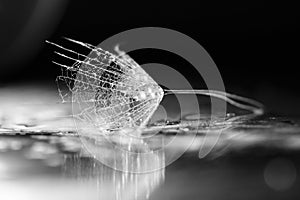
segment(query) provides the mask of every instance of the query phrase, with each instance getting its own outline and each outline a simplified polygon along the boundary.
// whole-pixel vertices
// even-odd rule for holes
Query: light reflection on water
[[[164,178],[164,169],[158,170],[153,172],[136,174],[138,173],[128,173],[115,170],[107,167],[101,164],[93,159],[88,158],[84,159],[74,156],[70,156],[66,158],[66,162],[64,165],[64,170],[63,172],[65,177],[71,177],[71,179],[75,179],[78,184],[78,182],[85,183],[89,187],[94,189],[97,199],[115,199],[119,200],[132,199],[147,199],[150,195],[152,191],[156,188],[163,182]]]
[[[148,144],[157,145],[162,137],[166,140],[171,140],[177,133],[178,139],[168,146],[168,151],[172,153],[184,149],[194,135],[198,134],[193,143],[183,156],[166,168],[162,168],[168,158],[166,154],[152,154],[144,160],[129,156],[125,153],[113,157],[114,151],[106,145],[100,145],[93,142],[89,143],[98,155],[103,155],[108,163],[116,160],[120,161],[120,168],[125,168],[132,164],[140,163],[138,170],[157,168],[162,169],[151,172],[138,174],[126,173],[114,170],[102,164],[93,158],[82,146],[82,142],[76,134],[72,118],[58,117],[70,114],[69,107],[48,102],[52,95],[47,91],[42,90],[34,93],[14,92],[12,98],[6,93],[0,95],[0,200],[70,199],[74,200],[99,199],[148,199],[181,199],[223,199],[227,197],[233,199],[299,199],[299,171],[300,129],[299,124],[285,118],[262,116],[258,118],[236,121],[229,126],[224,119],[217,120],[214,127],[209,127],[209,121],[201,119],[201,129],[173,129],[167,130],[152,139]],[[203,159],[198,159],[197,154],[200,147],[206,148],[211,146],[211,141],[215,141],[215,131],[226,127],[211,152]],[[41,104],[28,106],[21,103],[28,101],[32,102],[31,98],[41,100]],[[187,123],[197,120],[197,116],[191,115],[186,117]],[[202,144],[205,135],[206,143]],[[146,147],[141,143],[140,148]],[[41,95],[45,98],[42,102]]]
[[[164,180],[164,168],[147,173],[128,173],[114,170],[104,165],[90,156],[83,148],[79,149],[76,153],[69,151],[64,147],[65,137],[50,137],[46,140],[25,138],[17,137],[5,137],[0,140],[10,144],[14,141],[19,141],[19,149],[2,149],[0,156],[0,200],[21,199],[67,199],[101,199],[123,200],[128,199],[147,199],[150,195]],[[151,159],[151,162],[139,159],[140,166],[143,167],[145,164],[157,166],[163,164],[164,160],[163,154],[154,154]],[[71,140],[77,140],[79,138],[68,138]],[[128,164],[131,164],[135,161],[131,160]],[[124,161],[129,158],[123,157]],[[76,146],[80,145],[79,140]]]

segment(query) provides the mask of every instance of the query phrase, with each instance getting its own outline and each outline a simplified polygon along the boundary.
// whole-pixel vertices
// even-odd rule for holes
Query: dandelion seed
[[[76,58],[58,52],[54,52],[62,57],[75,62],[72,66],[65,65],[57,62],[52,62],[57,65],[61,66],[63,74],[57,78],[57,82],[61,81],[65,82],[72,94],[71,98],[60,89],[60,94],[64,102],[70,101],[78,103],[80,107],[77,117],[91,122],[98,128],[105,131],[111,131],[129,128],[141,128],[145,127],[162,100],[164,95],[175,94],[193,94],[204,95],[219,98],[239,108],[253,112],[255,114],[263,114],[263,105],[251,99],[220,91],[204,90],[164,90],[143,70],[141,66],[137,63],[127,54],[120,50],[118,46],[115,47],[116,55],[90,44],[67,38],[64,39],[82,46],[90,50],[90,54],[86,56],[75,51],[48,41],[47,42],[58,47],[63,50],[77,56]]]

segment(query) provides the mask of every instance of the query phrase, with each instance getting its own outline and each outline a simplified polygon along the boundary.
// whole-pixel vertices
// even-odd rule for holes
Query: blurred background
[[[300,147],[299,108],[300,96],[298,84],[299,8],[290,2],[244,1],[223,1],[219,0],[201,1],[119,1],[87,0],[83,1],[59,0],[0,0],[0,196],[0,200],[50,199],[179,199],[299,199],[299,174],[300,166],[299,151]],[[149,26],[169,28],[180,32],[194,39],[206,49],[220,70],[227,91],[259,100],[263,103],[271,114],[237,121],[231,125],[230,120],[223,120],[210,128],[203,119],[194,141],[195,129],[180,130],[176,129],[157,135],[165,140],[178,136],[179,141],[169,146],[165,155],[153,155],[149,161],[137,160],[151,167],[163,164],[168,155],[184,150],[185,154],[169,166],[151,173],[135,174],[125,173],[111,169],[98,162],[91,153],[87,152],[78,136],[70,106],[62,103],[57,93],[55,79],[62,72],[59,66],[54,65],[51,61],[60,59],[52,52],[58,49],[44,42],[48,40],[86,54],[88,51],[66,41],[62,37],[67,37],[97,45],[110,36],[129,29]],[[193,72],[193,67],[182,58],[166,51],[150,49],[135,50],[129,53],[139,64],[160,63],[173,67],[187,78],[194,88],[206,88],[200,75]],[[115,150],[91,140],[96,149],[110,161],[114,161]],[[126,156],[120,156],[124,164],[135,166]],[[204,158],[198,153],[199,149],[211,152]],[[197,116],[185,116],[187,121],[198,120]],[[192,138],[194,145],[188,145]],[[222,135],[215,134],[221,129]],[[279,115],[286,117],[273,117]]]
[[[299,75],[298,69],[299,21],[299,13],[296,5],[289,2],[245,1],[219,1],[215,0],[195,2],[189,1],[154,1],[140,2],[122,1],[118,2],[97,0],[85,1],[53,0],[28,0],[24,1],[6,0],[0,0],[0,87],[14,84],[37,83],[54,84],[55,77],[60,73],[60,68],[50,62],[55,59],[52,46],[45,44],[46,39],[63,45],[68,43],[61,38],[65,36],[97,45],[108,37],[128,29],[147,26],[165,27],[179,31],[191,37],[200,43],[212,57],[221,72],[227,90],[238,94],[255,98],[264,103],[268,109],[277,114],[292,116],[300,116],[298,105],[300,98],[297,80]],[[201,77],[195,77],[185,61],[177,56],[169,53],[151,49],[132,52],[129,54],[141,64],[149,62],[157,62],[169,65],[178,70],[190,80],[194,88],[205,87],[201,82]]]
[[[219,1],[215,0],[202,2],[182,1],[150,1],[146,2],[136,1],[98,1],[38,0],[17,1],[7,0],[0,0],[0,65],[1,69],[0,78],[0,85],[13,84],[23,82],[41,81],[45,82],[54,80],[61,70],[50,62],[54,59],[53,49],[45,43],[46,39],[62,44],[68,43],[62,40],[63,36],[68,37],[98,45],[102,41],[115,34],[133,28],[148,26],[155,26],[173,29],[181,32],[191,37],[200,43],[211,56],[219,68],[228,91],[255,98],[263,102],[269,109],[276,113],[292,116],[299,116],[298,103],[300,99],[298,81],[298,52],[297,47],[299,43],[298,35],[299,13],[296,6],[290,3],[259,1]],[[166,52],[157,54],[157,50],[142,50],[130,53],[139,63],[158,62],[172,66],[183,73],[195,88],[204,87],[198,83],[201,78],[194,77],[188,67],[181,67],[188,64],[179,58]]]

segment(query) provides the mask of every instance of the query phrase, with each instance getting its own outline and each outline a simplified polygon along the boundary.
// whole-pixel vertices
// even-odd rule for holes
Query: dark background
[[[0,86],[33,82],[53,83],[56,77],[60,72],[59,68],[50,62],[55,59],[53,52],[55,48],[45,43],[46,39],[62,44],[67,44],[62,38],[64,36],[87,42],[96,45],[107,38],[122,31],[138,27],[151,26],[170,28],[181,32],[191,37],[200,43],[212,57],[221,72],[227,90],[238,94],[255,98],[264,103],[268,109],[274,113],[292,116],[300,116],[300,111],[298,105],[300,99],[298,83],[299,75],[298,71],[299,35],[299,17],[298,6],[285,2],[280,3],[261,1],[190,1],[139,1],[135,2],[127,1],[104,1],[100,0],[88,1],[44,0],[0,0]],[[195,88],[201,87],[198,81],[202,78],[193,77],[189,67],[181,67],[188,64],[176,56],[152,50],[137,51],[129,54],[140,63],[157,62],[170,65],[179,70],[190,80]]]

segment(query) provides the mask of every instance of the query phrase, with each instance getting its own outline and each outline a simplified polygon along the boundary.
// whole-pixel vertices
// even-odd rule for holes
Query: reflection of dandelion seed
[[[76,54],[79,58],[74,58],[58,52],[54,52],[63,57],[76,62],[71,66],[65,65],[54,62],[56,64],[63,67],[63,74],[56,80],[65,82],[72,94],[72,103],[78,103],[80,110],[77,116],[92,123],[98,128],[105,131],[109,131],[127,128],[145,127],[159,105],[164,95],[171,94],[197,94],[210,96],[222,99],[233,105],[250,111],[256,114],[263,114],[262,105],[254,100],[219,91],[203,90],[164,90],[128,55],[124,52],[119,50],[118,46],[115,47],[116,55],[103,50],[101,48],[82,42],[66,38],[70,41],[83,46],[91,50],[90,54],[86,56],[75,51],[47,41],[47,42],[56,46],[68,52]],[[60,91],[63,101],[68,101],[67,95]],[[83,56],[83,60],[78,59]]]

